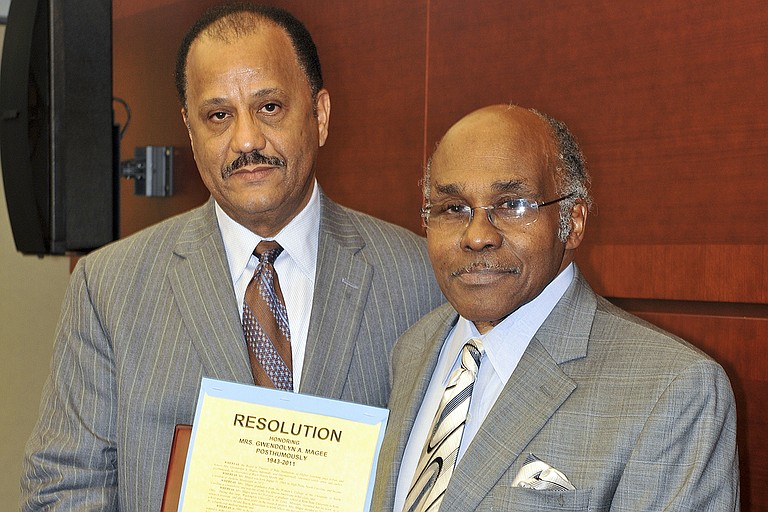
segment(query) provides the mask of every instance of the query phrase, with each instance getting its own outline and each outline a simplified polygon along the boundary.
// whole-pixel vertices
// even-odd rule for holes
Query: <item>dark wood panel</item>
[[[113,94],[126,101],[131,109],[131,119],[121,143],[121,160],[133,159],[135,147],[151,145],[167,145],[176,147],[173,180],[174,194],[167,198],[134,196],[134,182],[126,179],[121,181],[121,236],[126,236],[145,227],[204,202],[209,195],[201,181],[192,156],[187,132],[182,120],[173,78],[176,52],[184,32],[202,10],[205,3],[198,0],[185,2],[182,10],[176,5],[167,5],[153,9],[148,6],[134,15],[115,19],[113,25]],[[125,126],[126,115],[121,105],[115,103],[115,120]]]
[[[768,304],[768,245],[601,245],[590,243],[591,230],[587,229],[587,244],[580,248],[577,257],[580,267],[596,289],[603,295],[627,298],[642,298]]]
[[[651,307],[639,306],[632,312],[688,340],[716,359],[725,369],[731,380],[737,402],[738,422],[738,436],[742,490],[742,510],[746,512],[768,510],[768,466],[764,463],[768,458],[768,446],[765,442],[765,434],[768,430],[768,409],[763,405],[768,392],[768,351],[765,346],[768,341],[768,318],[716,316],[708,316],[647,311],[663,308],[663,302]]]
[[[590,239],[598,243],[670,244],[768,243],[765,220],[768,215],[768,180],[764,179],[768,162],[768,97],[763,88],[768,79],[768,12],[761,0],[730,2],[710,0],[693,4],[662,0],[601,2],[573,0],[491,0],[473,3],[470,16],[465,15],[465,1],[445,0],[431,3],[430,30],[428,138],[431,144],[462,114],[488,103],[508,102],[540,108],[566,121],[582,142],[595,179],[593,188],[599,209],[591,221]]]
[[[426,25],[426,1],[404,2],[397,0],[369,0],[362,2],[343,0],[325,1],[320,9],[316,3],[297,0],[280,2],[305,21],[312,32],[321,57],[326,85],[330,92],[332,106],[329,138],[319,157],[317,178],[329,196],[348,206],[421,232],[421,191],[418,185],[421,176],[424,156]]]

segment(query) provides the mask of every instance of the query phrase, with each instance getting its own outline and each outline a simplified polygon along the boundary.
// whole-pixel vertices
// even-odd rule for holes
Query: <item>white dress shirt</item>
[[[458,458],[461,458],[502,391],[521,358],[530,341],[557,304],[573,280],[574,269],[572,264],[565,269],[533,300],[519,308],[484,335],[480,335],[473,322],[461,317],[444,342],[433,374],[407,443],[398,477],[394,511],[401,511],[413,479],[420,456],[449,378],[453,371],[460,363],[460,354],[464,344],[471,338],[479,338],[483,344],[484,352],[474,386],[467,421],[464,427]]]
[[[319,238],[320,212],[319,189],[315,181],[310,200],[306,207],[274,237],[268,239],[277,241],[284,249],[274,263],[288,315],[291,341],[294,391],[299,389],[312,306]],[[216,213],[223,240],[234,289],[241,318],[245,292],[259,260],[252,254],[256,246],[264,239],[233,220],[216,204]]]

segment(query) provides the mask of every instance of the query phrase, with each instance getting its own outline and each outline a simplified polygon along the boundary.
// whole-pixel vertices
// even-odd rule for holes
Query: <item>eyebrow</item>
[[[212,106],[218,106],[223,105],[229,102],[224,98],[217,97],[215,98],[211,98],[206,100],[201,103],[200,108],[201,110]]]
[[[520,194],[532,193],[533,192],[525,182],[518,180],[510,180],[508,181],[496,181],[491,184],[491,190],[498,193],[509,192]],[[460,195],[464,187],[464,186],[455,183],[441,184],[437,183],[435,186],[435,192],[446,195]]]
[[[500,192],[512,192],[520,194],[529,194],[533,192],[528,185],[524,182],[520,180],[510,180],[508,181],[498,181],[493,183],[491,187],[493,191]]]
[[[462,189],[456,184],[451,184],[435,184],[435,191],[442,194],[447,195],[458,195]]]
[[[279,88],[269,88],[267,89],[262,89],[258,91],[251,95],[254,98],[260,99],[271,96],[284,96],[285,94],[283,90]]]

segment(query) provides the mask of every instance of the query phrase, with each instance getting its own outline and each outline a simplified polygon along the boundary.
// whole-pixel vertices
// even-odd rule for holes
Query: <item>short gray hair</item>
[[[570,213],[575,203],[580,200],[590,209],[593,202],[589,190],[591,179],[587,168],[585,159],[578,142],[565,123],[547,114],[534,109],[529,109],[550,125],[557,145],[558,157],[558,163],[556,170],[559,183],[559,196],[573,195],[560,203],[560,227],[558,236],[562,243],[566,241],[571,232]]]

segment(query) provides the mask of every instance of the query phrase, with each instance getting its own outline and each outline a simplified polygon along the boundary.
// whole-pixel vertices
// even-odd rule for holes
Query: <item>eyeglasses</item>
[[[490,223],[501,231],[531,224],[538,218],[538,210],[543,207],[555,204],[575,196],[575,192],[550,201],[539,203],[522,198],[507,199],[491,205],[478,206],[472,207],[468,205],[454,202],[450,202],[435,204],[428,204],[421,210],[424,226],[433,230],[456,231],[466,229],[472,221],[476,209],[484,210]]]

